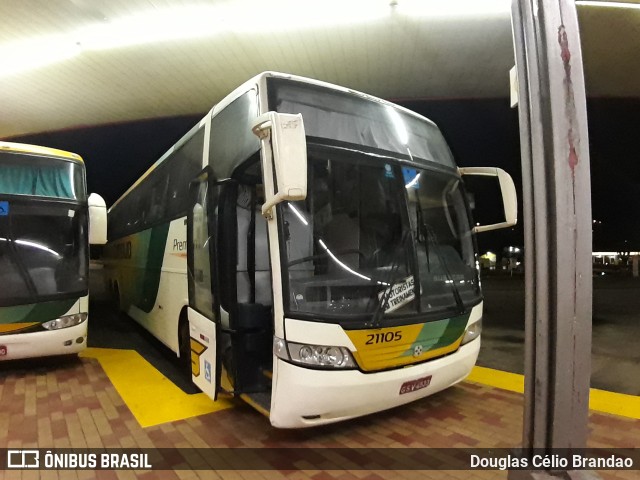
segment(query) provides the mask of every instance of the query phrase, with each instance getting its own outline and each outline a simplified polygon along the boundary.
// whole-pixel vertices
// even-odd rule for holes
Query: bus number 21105
[[[368,334],[367,337],[366,345],[371,345],[381,343],[385,343],[397,341],[401,340],[402,336],[401,331],[396,331],[394,332],[378,333],[372,334]]]

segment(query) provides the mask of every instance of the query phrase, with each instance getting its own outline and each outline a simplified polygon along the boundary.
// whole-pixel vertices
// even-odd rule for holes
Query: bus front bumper
[[[277,359],[273,377],[274,384],[270,420],[273,426],[281,428],[299,428],[331,423],[388,409],[428,396],[445,389],[461,381],[469,375],[476,361],[480,347],[480,337],[461,347],[453,354],[417,365],[387,371],[371,373],[363,373],[357,370],[332,371],[303,368]],[[406,382],[417,381],[430,377],[428,386],[408,393],[400,393],[402,387]]]
[[[6,335],[0,336],[0,361],[59,355],[74,354],[78,353],[86,348],[87,344],[87,323],[89,322],[85,321],[78,325],[57,330],[18,334]]]

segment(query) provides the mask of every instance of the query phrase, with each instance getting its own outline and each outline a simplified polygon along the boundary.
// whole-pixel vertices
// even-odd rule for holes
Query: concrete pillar
[[[519,90],[518,101],[522,163],[526,267],[525,348],[525,399],[522,455],[527,456],[560,448],[570,451],[586,447],[590,374],[592,294],[591,275],[591,235],[592,231],[589,159],[584,78],[576,9],[573,0],[512,0],[512,16]],[[509,478],[547,478],[551,472],[536,473],[512,471]],[[572,478],[595,478],[591,472],[571,472]]]

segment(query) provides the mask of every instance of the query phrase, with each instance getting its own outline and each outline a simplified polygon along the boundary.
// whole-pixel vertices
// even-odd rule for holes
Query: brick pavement
[[[0,447],[18,448],[41,447],[183,448],[276,447],[318,448],[323,447],[375,448],[388,447],[477,447],[512,448],[520,443],[522,419],[522,398],[520,394],[468,382],[409,405],[347,422],[304,430],[278,430],[271,427],[267,419],[242,403],[231,409],[142,429],[114,388],[97,360],[84,358],[16,364],[12,367],[0,364]],[[306,470],[290,471],[96,471],[23,472],[0,472],[0,478],[13,479],[182,479],[247,479],[334,480],[361,479],[365,480],[426,478],[447,479],[483,479],[506,478],[506,472],[490,471],[369,471],[365,470],[331,471]],[[589,447],[637,447],[640,436],[640,420],[591,412]],[[599,471],[604,479],[638,479],[638,472]],[[297,466],[302,469],[310,466],[302,459]]]

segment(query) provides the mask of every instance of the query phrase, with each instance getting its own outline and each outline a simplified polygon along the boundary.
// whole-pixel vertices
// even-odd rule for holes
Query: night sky
[[[588,100],[589,135],[592,182],[593,217],[601,222],[594,228],[594,250],[640,250],[640,99],[611,99],[600,98]],[[89,191],[101,194],[109,206],[156,160],[203,116],[198,115],[140,121],[121,124],[82,128],[17,137],[6,140],[38,144],[79,153],[85,159]],[[437,123],[445,136],[460,166],[495,166],[503,168],[513,176],[517,190],[521,192],[519,136],[517,110],[510,108],[508,98],[503,99],[445,100],[402,102],[404,106],[423,114]],[[506,245],[523,245],[521,224],[513,230],[484,233],[478,237],[480,251],[492,250],[499,252]],[[477,209],[492,207],[492,201],[482,204],[477,198]]]

